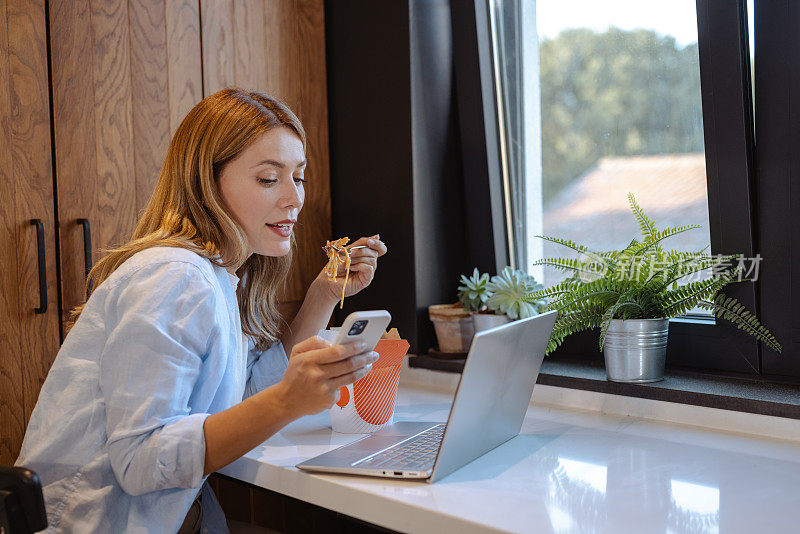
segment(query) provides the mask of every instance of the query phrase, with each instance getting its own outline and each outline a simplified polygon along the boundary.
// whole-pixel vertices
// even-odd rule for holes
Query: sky
[[[684,46],[697,41],[696,0],[536,0],[538,38],[554,38],[565,28],[590,28],[601,32],[612,25],[625,30],[638,28],[651,29],[663,35],[672,35],[680,46]],[[749,26],[751,30],[751,52],[753,48],[752,37],[752,8],[753,0],[748,0]]]

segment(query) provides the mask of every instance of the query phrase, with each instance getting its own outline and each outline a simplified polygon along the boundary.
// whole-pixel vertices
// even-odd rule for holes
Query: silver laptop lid
[[[477,333],[474,338],[461,376],[440,448],[429,483],[444,477],[517,435],[524,419],[557,315],[556,310],[530,318],[516,321]]]

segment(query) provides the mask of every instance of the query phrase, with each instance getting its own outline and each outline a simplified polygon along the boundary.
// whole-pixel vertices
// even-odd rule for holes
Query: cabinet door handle
[[[31,219],[29,224],[36,226],[37,237],[38,261],[38,275],[40,299],[40,305],[34,310],[36,314],[42,314],[46,312],[47,308],[47,293],[46,270],[46,262],[43,223],[38,219]]]
[[[81,225],[83,229],[84,253],[85,274],[85,278],[88,279],[88,276],[92,268],[92,252],[90,223],[88,219],[84,218],[77,219],[77,223]],[[91,291],[91,286],[87,284],[87,298]]]

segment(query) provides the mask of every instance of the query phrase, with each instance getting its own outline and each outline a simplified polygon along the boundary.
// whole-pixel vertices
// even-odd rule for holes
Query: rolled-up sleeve
[[[106,407],[107,445],[112,469],[122,489],[131,496],[171,488],[196,488],[201,486],[204,471],[205,445],[203,426],[208,413],[193,413],[188,403],[219,322],[215,316],[215,288],[196,265],[179,261],[142,267],[110,291],[107,303],[107,339],[100,361],[100,387]]]
[[[252,340],[249,340],[248,356],[247,363],[247,380],[244,394],[244,398],[249,397],[279,382],[282,378],[288,366],[288,359],[282,343],[278,341],[264,351],[261,351],[254,348]]]

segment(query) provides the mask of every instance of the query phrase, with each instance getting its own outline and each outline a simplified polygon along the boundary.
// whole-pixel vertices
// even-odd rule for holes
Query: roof
[[[703,229],[688,231],[670,238],[663,243],[667,249],[700,250],[710,244],[707,191],[704,154],[692,154],[613,157],[603,158],[592,168],[575,180],[544,206],[543,235],[567,238],[596,250],[611,250],[625,247],[633,237],[640,238],[640,232],[629,206],[627,193],[633,193],[637,202],[658,228],[698,223]],[[544,258],[557,256],[572,257],[571,251],[559,245],[544,242]],[[563,275],[554,278],[556,272],[546,268],[544,283],[548,286],[562,279]]]

